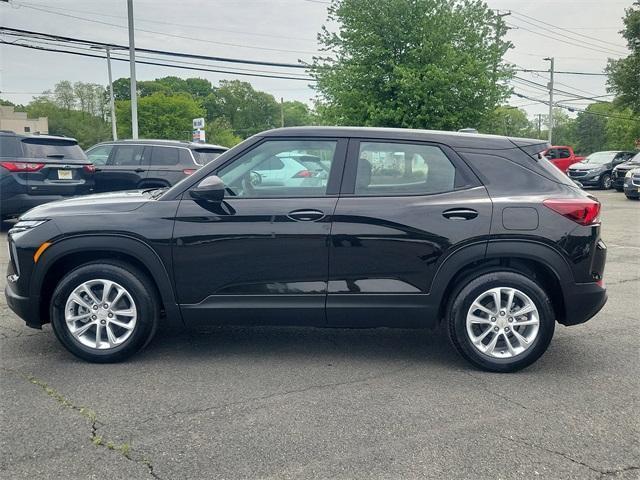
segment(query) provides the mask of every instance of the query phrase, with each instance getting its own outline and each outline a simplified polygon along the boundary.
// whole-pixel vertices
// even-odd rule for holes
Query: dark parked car
[[[29,211],[9,233],[10,257],[6,295],[10,307],[34,329],[49,321],[62,344],[74,354],[91,362],[121,361],[147,344],[160,323],[308,325],[326,327],[434,327],[443,321],[456,348],[469,361],[484,369],[503,372],[517,370],[534,362],[548,348],[557,321],[567,326],[585,322],[599,311],[607,300],[603,280],[606,246],[600,239],[599,202],[579,188],[552,164],[536,155],[547,146],[537,140],[445,132],[394,129],[301,127],[274,130],[254,136],[214,160],[173,188],[97,195],[54,203]],[[320,158],[330,171],[322,183],[263,185],[253,174],[267,162],[300,154]]]
[[[0,131],[0,220],[21,214],[33,207],[44,203],[72,196],[86,194],[92,192],[94,185],[94,168],[74,138],[40,135],[17,134],[11,131]]]
[[[203,165],[216,158],[228,149],[222,146],[198,143],[161,140],[124,140],[97,144],[86,151],[87,156],[96,168],[95,180],[97,192],[107,192],[112,191],[171,186],[193,173]]]
[[[611,188],[613,184],[612,173],[614,167],[631,159],[635,154],[634,152],[622,151],[603,151],[593,153],[580,162],[572,165],[568,167],[567,173],[571,179],[579,181],[584,186],[592,186],[607,190]]]
[[[624,187],[624,191],[627,198],[630,199],[636,200],[640,198],[640,168],[635,168],[630,170],[625,174]]]
[[[633,169],[640,167],[640,153],[637,153],[632,159],[626,162],[620,164],[614,167],[612,174],[613,187],[619,192],[622,192],[624,189],[625,177],[628,172]]]

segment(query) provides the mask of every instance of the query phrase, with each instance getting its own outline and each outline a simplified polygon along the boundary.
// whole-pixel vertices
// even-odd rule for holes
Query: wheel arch
[[[55,242],[41,258],[30,282],[30,291],[32,298],[39,298],[39,313],[43,323],[47,323],[50,319],[48,306],[54,289],[59,279],[72,269],[85,263],[101,259],[118,259],[132,265],[147,275],[156,288],[167,318],[168,323],[183,326],[182,319],[169,273],[158,254],[147,244],[139,239],[115,234],[113,235],[92,235],[72,237]]]
[[[526,275],[541,284],[543,288],[550,298],[558,321],[562,324],[566,317],[566,306],[563,285],[569,282],[573,282],[573,275],[570,267],[561,254],[551,247],[537,242],[527,241],[490,241],[487,245],[485,254],[478,255],[477,249],[457,252],[448,257],[438,271],[434,280],[431,294],[440,299],[438,311],[438,319],[444,319],[449,302],[461,287],[477,276],[495,271],[509,271]]]

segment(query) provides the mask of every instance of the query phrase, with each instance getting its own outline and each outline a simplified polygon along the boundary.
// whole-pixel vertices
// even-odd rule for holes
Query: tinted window
[[[118,166],[133,166],[140,165],[144,150],[144,146],[140,145],[117,145],[109,161],[109,165]]]
[[[455,185],[455,168],[439,147],[409,144],[362,142],[360,146],[356,176],[355,195],[421,195],[453,190]]]
[[[18,143],[16,137],[10,136],[0,136],[0,157],[18,157],[22,155],[19,149]]]
[[[180,163],[180,149],[173,147],[162,147],[154,146],[153,151],[151,164],[154,166],[174,166]],[[185,151],[187,154],[189,153]]]
[[[114,146],[112,145],[102,145],[93,148],[87,151],[86,154],[90,162],[96,165],[105,165]]]
[[[52,161],[58,160],[62,161],[75,160],[86,160],[86,156],[75,140],[63,140],[40,138],[26,138],[22,140],[24,156],[28,158],[33,158],[48,159]]]
[[[302,155],[309,155],[324,160],[330,169],[333,164],[337,142],[333,141],[298,140],[270,140],[261,144],[249,152],[236,159],[229,165],[221,169],[218,174],[224,182],[230,194],[241,197],[305,197],[325,195],[329,176],[326,169],[320,172],[306,170],[302,164],[293,159]],[[274,176],[268,176],[268,172],[279,172]],[[270,169],[281,166],[275,170]]]
[[[204,165],[215,159],[221,155],[224,151],[219,150],[205,149],[195,149],[191,151],[193,152],[197,163],[201,165]]]
[[[611,152],[605,151],[607,152],[597,152],[590,155],[585,158],[582,163],[591,164],[605,164],[609,163],[613,160],[617,153],[618,152]]]

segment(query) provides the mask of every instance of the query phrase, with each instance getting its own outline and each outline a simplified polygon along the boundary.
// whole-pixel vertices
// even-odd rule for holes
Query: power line
[[[605,73],[587,72],[565,71],[555,71],[556,74],[578,75],[593,76],[609,76]],[[548,70],[541,70],[521,68],[514,70],[520,72],[533,73],[548,73]]]
[[[153,49],[137,48],[135,52],[158,54],[186,58],[192,58],[202,60],[207,60],[230,63],[256,65],[287,68],[308,69],[306,65],[302,64],[274,62],[255,60],[251,60],[228,57],[223,57],[184,53],[180,52]],[[27,36],[45,39],[50,39],[73,43],[78,43],[90,46],[94,46],[109,47],[113,49],[121,49],[128,50],[129,46],[125,45],[101,42],[35,31],[0,26],[0,32],[12,36]]]
[[[231,46],[239,48],[245,48],[270,51],[293,53],[300,53],[316,55],[319,52],[302,51],[287,49],[280,49],[267,47],[251,46],[226,42],[220,42],[181,35],[144,29],[140,28],[136,28],[136,31],[182,39],[226,46]],[[55,11],[30,5],[22,4],[22,7],[56,15],[72,18],[84,21],[123,29],[127,29],[129,27],[125,26],[103,21]]]
[[[590,36],[575,32],[570,29],[549,23],[541,20],[516,11],[510,10],[512,14],[518,17],[523,17],[531,20],[537,23],[552,27],[559,29],[564,32],[568,32],[573,33],[573,35],[585,38],[599,42],[605,44],[611,45],[618,48],[625,48],[625,46],[620,44],[599,39],[595,37]],[[549,28],[539,27],[542,28],[547,29]]]
[[[590,100],[596,98],[612,96],[614,95],[602,95],[598,96],[586,97],[564,90],[554,88],[553,90],[556,92],[580,99]],[[548,87],[542,84],[520,77],[516,76],[515,75],[514,80],[518,80],[538,87],[547,91]]]
[[[175,65],[164,63],[145,61],[140,61],[136,60],[136,63],[142,64],[159,66],[190,70],[245,76],[268,78],[292,80],[316,81],[312,78],[293,77],[281,75],[273,75],[233,71],[229,70],[223,70],[195,67],[180,65]],[[101,55],[65,50],[56,49],[38,46],[12,43],[0,40],[0,44],[5,44],[11,46],[51,52],[62,53],[86,57],[98,58],[103,60],[107,57]],[[113,60],[118,61],[129,62],[124,58],[114,57]]]

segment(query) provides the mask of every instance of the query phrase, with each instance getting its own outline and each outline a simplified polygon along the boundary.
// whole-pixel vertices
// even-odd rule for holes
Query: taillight
[[[191,175],[197,171],[196,169],[183,169],[183,173],[186,175]]]
[[[315,173],[311,171],[307,170],[302,170],[298,172],[291,178],[309,178],[315,176]]]
[[[0,166],[4,167],[11,172],[33,172],[38,171],[46,165],[42,163],[11,162],[0,162]]]
[[[91,174],[95,173],[96,169],[96,167],[92,164],[88,165],[84,165],[83,168],[84,172]]]
[[[544,205],[554,211],[582,225],[590,225],[598,223],[601,206],[599,201],[588,199],[548,199],[543,201]]]

